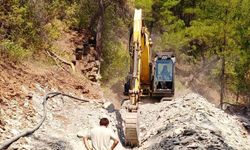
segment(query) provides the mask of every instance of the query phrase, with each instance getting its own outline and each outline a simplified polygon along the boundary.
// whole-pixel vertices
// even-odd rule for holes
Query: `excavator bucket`
[[[139,137],[139,129],[138,118],[137,120],[138,116],[138,113],[136,112],[128,112],[126,113],[125,124],[125,133],[126,145],[131,146],[131,147],[138,146],[139,144],[139,139],[138,141]]]

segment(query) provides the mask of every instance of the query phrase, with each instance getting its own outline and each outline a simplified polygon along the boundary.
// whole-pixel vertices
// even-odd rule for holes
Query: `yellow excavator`
[[[152,43],[150,38],[150,34],[142,19],[142,9],[135,9],[133,27],[130,31],[129,42],[130,64],[130,71],[128,76],[127,81],[124,86],[124,95],[129,96],[130,103],[126,106],[127,110],[125,117],[125,133],[126,145],[135,146],[139,146],[139,134],[138,111],[138,103],[140,99],[143,95],[146,95],[163,98],[165,97],[169,98],[173,97],[174,93],[174,85],[175,57],[173,52],[160,52],[156,53],[155,57],[151,58],[152,53],[151,50]]]

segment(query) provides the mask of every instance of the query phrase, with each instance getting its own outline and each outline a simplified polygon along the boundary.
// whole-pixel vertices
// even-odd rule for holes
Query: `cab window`
[[[172,77],[173,69],[173,63],[171,59],[160,59],[162,60],[157,60],[156,63],[156,72],[155,70],[156,75],[155,75],[157,80],[160,81],[170,81],[174,80],[172,79],[173,75]]]

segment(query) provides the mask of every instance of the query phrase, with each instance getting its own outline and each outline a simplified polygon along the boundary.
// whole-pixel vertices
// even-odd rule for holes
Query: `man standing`
[[[83,138],[85,146],[87,150],[92,150],[88,142],[88,140],[89,138],[92,142],[92,146],[94,150],[114,150],[114,149],[118,143],[119,142],[116,137],[114,133],[111,129],[107,128],[109,124],[109,120],[106,118],[102,118],[100,121],[100,126],[94,128],[90,131],[88,135],[87,135]],[[111,139],[113,142],[112,146],[110,146]]]
[[[164,65],[161,73],[161,76],[164,81],[172,81],[172,76],[170,72],[168,70],[167,65]]]

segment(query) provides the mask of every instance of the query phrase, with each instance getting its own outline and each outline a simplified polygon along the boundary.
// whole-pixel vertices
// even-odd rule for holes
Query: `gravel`
[[[159,103],[155,103],[141,104],[139,107],[139,121],[141,146],[138,148],[134,148],[134,150],[176,150],[201,149],[214,150],[218,149],[237,150],[250,150],[250,139],[249,135],[241,123],[232,116],[217,108],[200,95],[193,93],[191,93],[171,101],[166,101]],[[124,141],[124,123],[123,119],[126,109],[116,110],[111,102],[106,102],[103,106],[96,103],[83,103],[63,97],[57,97],[52,99],[48,102],[48,111],[47,118],[42,127],[29,137],[22,138],[17,142],[11,145],[10,149],[54,150],[72,150],[85,149],[83,144],[82,137],[91,128],[98,125],[100,118],[107,117],[110,121],[109,128],[113,129],[115,133],[119,136],[120,142],[116,150],[127,150],[132,148],[127,148],[121,145]],[[33,98],[34,109],[40,114],[41,114],[41,96],[34,93]],[[12,134],[16,134],[19,130],[12,129]],[[35,117],[39,120],[40,116],[39,114]],[[28,125],[30,128],[32,125]]]
[[[225,149],[250,150],[250,138],[248,133],[234,117],[217,108],[200,95],[193,93],[191,93],[171,101],[167,101],[155,104],[149,104],[141,105],[140,110],[140,138],[142,145],[140,149],[151,150],[167,150],[205,149],[211,150],[218,149]]]

